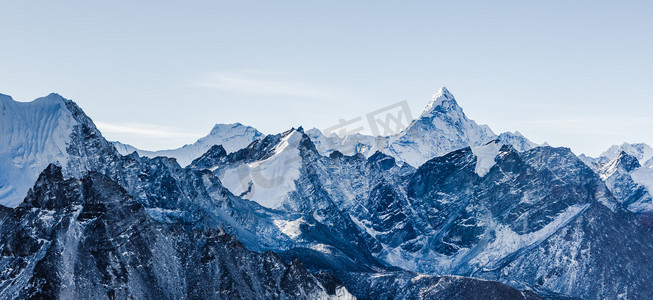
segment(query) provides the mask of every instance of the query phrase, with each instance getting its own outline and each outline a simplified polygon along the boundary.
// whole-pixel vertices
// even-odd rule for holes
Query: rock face
[[[360,292],[358,296],[363,299],[457,299],[461,300],[468,299],[513,299],[536,300],[542,298],[530,291],[520,291],[509,286],[498,282],[479,280],[455,276],[430,276],[413,274],[408,272],[399,272],[397,273],[373,274],[362,273],[362,274],[353,273],[346,275],[346,280],[350,280],[352,288]],[[551,298],[559,298],[553,294]]]
[[[3,214],[0,225],[2,250],[0,264],[3,268],[0,284],[0,298],[7,299],[41,298],[84,299],[172,298],[177,299],[310,299],[347,298],[351,296],[343,286],[333,282],[327,282],[307,272],[299,261],[284,264],[280,257],[271,252],[259,254],[250,251],[232,237],[220,230],[196,228],[157,222],[148,217],[144,207],[127,194],[118,184],[101,174],[91,173],[80,180],[63,178],[60,168],[51,164],[41,175],[23,204]]]
[[[410,179],[406,189],[411,210],[420,213],[409,218],[423,233],[417,234],[420,240],[402,245],[406,266],[416,259],[421,260],[417,268],[427,266],[437,273],[449,273],[494,279],[511,283],[520,282],[537,290],[551,291],[570,296],[592,299],[613,298],[626,292],[633,298],[648,298],[653,291],[646,287],[652,275],[648,267],[650,256],[640,254],[653,252],[650,230],[629,213],[620,207],[596,174],[567,149],[541,147],[520,153],[505,145],[496,157],[496,163],[485,176],[481,177],[474,173],[476,158],[470,149],[463,149],[425,163]]]

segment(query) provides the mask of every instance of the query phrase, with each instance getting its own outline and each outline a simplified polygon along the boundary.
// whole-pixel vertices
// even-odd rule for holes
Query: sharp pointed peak
[[[451,92],[445,87],[441,87],[437,92],[433,94],[432,98],[423,111],[422,116],[428,116],[438,107],[445,106],[449,107],[457,104],[455,98]]]
[[[443,86],[443,87],[440,88],[434,95],[434,96],[439,95],[448,95],[452,97],[451,93],[450,92],[447,88]]]

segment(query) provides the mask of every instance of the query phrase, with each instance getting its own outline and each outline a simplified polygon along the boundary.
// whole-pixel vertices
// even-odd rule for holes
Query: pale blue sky
[[[76,101],[100,126],[107,139],[117,139],[145,149],[175,148],[209,133],[213,124],[239,122],[254,126],[266,133],[275,133],[296,126],[326,128],[343,119],[351,119],[402,100],[408,101],[416,117],[439,86],[447,86],[472,120],[489,125],[496,132],[518,130],[535,142],[570,147],[576,152],[596,155],[610,145],[626,141],[653,143],[653,1],[498,1],[397,2],[237,1],[112,1],[101,4],[90,1],[3,1],[0,5],[0,92],[25,102],[54,91]]]

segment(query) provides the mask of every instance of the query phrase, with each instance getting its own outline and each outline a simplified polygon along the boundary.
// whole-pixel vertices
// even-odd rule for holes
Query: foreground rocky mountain
[[[144,207],[127,194],[119,185],[103,175],[91,172],[80,180],[63,178],[60,168],[51,164],[41,175],[23,203],[16,208],[4,211],[0,224],[2,251],[0,262],[2,269],[0,284],[0,298],[7,299],[43,298],[48,299],[127,299],[131,298],[148,299],[156,298],[165,299],[307,299],[353,299],[346,289],[333,278],[312,275],[303,268],[301,262],[295,260],[285,265],[280,257],[271,252],[259,253],[252,252],[223,231],[209,228],[191,228],[182,224],[157,222],[148,216]]]

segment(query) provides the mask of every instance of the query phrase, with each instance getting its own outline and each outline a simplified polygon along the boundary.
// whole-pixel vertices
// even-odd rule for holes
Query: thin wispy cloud
[[[115,124],[103,122],[95,122],[98,129],[105,134],[126,134],[154,138],[198,138],[202,135],[181,132],[176,129],[171,127],[151,124],[137,123],[127,123]]]
[[[196,86],[231,92],[260,95],[270,95],[299,97],[324,99],[334,95],[334,91],[308,83],[284,78],[287,77],[287,73],[262,71],[222,71],[220,72],[213,72],[202,76],[192,84]]]

